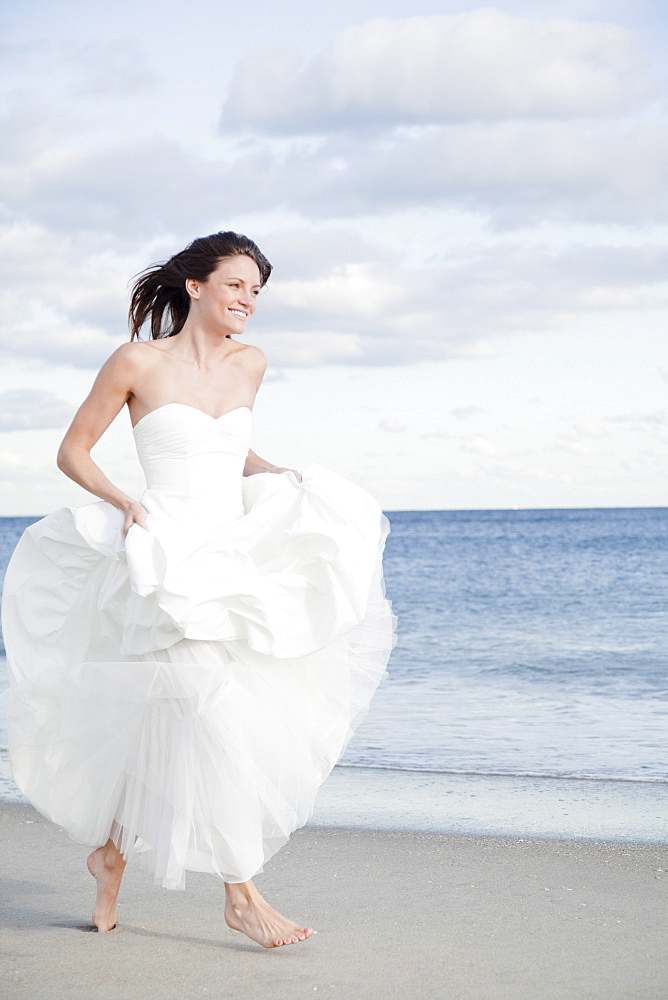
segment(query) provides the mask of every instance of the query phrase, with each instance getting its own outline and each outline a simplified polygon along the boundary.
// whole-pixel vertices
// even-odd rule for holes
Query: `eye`
[[[239,287],[239,283],[235,282],[231,282],[233,283],[230,283],[230,287],[234,287],[237,288]]]

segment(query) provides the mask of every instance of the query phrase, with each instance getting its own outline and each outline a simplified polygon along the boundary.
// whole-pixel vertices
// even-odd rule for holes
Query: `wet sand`
[[[364,1000],[653,1000],[668,998],[668,848],[654,845],[523,839],[313,828],[301,830],[256,881],[275,907],[317,928],[319,934],[308,942],[267,952],[226,927],[222,921],[223,887],[214,877],[190,874],[185,893],[156,889],[146,874],[129,867],[121,892],[118,929],[102,936],[90,929],[94,882],[85,870],[86,851],[24,804],[0,804],[1,865],[3,881],[0,995],[11,1000],[189,1000],[199,997],[252,1000],[292,1000],[322,996]]]

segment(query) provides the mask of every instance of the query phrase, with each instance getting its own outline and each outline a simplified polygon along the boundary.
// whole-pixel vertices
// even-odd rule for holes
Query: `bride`
[[[268,948],[310,938],[314,930],[282,916],[264,900],[251,879],[312,813],[317,789],[338,760],[382,677],[393,640],[393,618],[384,595],[381,559],[388,524],[374,500],[356,485],[315,464],[298,473],[269,463],[249,449],[252,407],[267,364],[259,348],[237,342],[254,310],[272,267],[250,238],[226,231],[195,240],[164,264],[149,268],[135,283],[130,312],[132,339],[106,361],[61,443],[57,464],[66,475],[100,499],[77,509],[63,508],[26,529],[6,574],[2,614],[11,685],[10,753],[15,781],[35,807],[80,843],[94,847],[87,864],[98,885],[93,922],[103,933],[116,927],[116,904],[123,873],[130,854],[166,888],[184,888],[186,870],[210,872],[224,879],[226,924]],[[90,456],[93,447],[126,403],[148,488],[138,502],[110,481]],[[135,339],[148,323],[152,339]]]

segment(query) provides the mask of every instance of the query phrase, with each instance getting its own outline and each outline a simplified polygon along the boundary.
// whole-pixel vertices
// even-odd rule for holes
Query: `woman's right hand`
[[[137,524],[145,530],[148,530],[147,521],[147,512],[143,506],[137,501],[132,501],[123,510],[124,515],[123,532],[126,536],[133,524]]]

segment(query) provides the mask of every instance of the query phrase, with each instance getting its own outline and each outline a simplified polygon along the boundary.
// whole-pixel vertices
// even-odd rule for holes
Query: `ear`
[[[199,299],[200,295],[200,282],[194,279],[186,279],[185,283],[185,287],[187,292],[190,297],[195,299]]]

